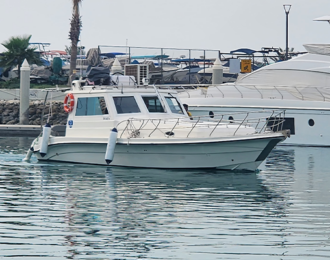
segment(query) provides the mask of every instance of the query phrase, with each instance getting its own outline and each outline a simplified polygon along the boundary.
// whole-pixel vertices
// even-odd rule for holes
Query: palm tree
[[[18,77],[20,77],[20,72],[22,63],[26,59],[30,65],[31,64],[42,65],[40,58],[35,52],[36,48],[29,48],[29,42],[31,38],[31,36],[13,37],[1,44],[8,50],[4,51],[0,57],[0,67],[3,67],[5,71],[7,71],[17,66],[18,66]]]
[[[82,0],[72,0],[73,6],[73,12],[71,21],[71,25],[69,34],[69,38],[71,41],[71,50],[70,67],[70,71],[69,84],[70,86],[72,81],[75,77],[76,63],[77,58],[78,44],[80,33],[82,25],[81,20],[79,9],[79,6],[82,2]]]
[[[85,47],[83,46],[78,46],[77,49],[77,56],[78,54],[80,55],[84,55],[86,54]],[[71,46],[66,46],[65,44],[65,52],[69,55],[71,55]]]

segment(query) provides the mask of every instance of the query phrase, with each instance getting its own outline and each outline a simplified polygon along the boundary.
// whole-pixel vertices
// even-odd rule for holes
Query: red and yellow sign
[[[244,59],[246,60],[241,60],[241,72],[244,73],[250,73],[251,71],[251,60],[249,59]]]

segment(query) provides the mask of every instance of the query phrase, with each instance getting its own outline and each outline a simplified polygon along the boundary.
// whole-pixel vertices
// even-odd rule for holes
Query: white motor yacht
[[[273,117],[265,116],[264,120],[246,117],[245,120],[233,122],[222,119],[217,119],[197,117],[190,118],[179,99],[176,91],[169,89],[158,89],[154,86],[138,86],[127,76],[112,76],[112,85],[88,85],[86,80],[79,80],[73,81],[71,89],[67,93],[64,104],[64,108],[68,115],[67,123],[63,134],[52,134],[52,127],[47,123],[41,135],[34,140],[25,160],[29,160],[33,153],[39,161],[54,161],[101,165],[155,168],[214,168],[226,170],[242,170],[255,171],[277,144],[288,138],[289,132],[281,128],[283,124],[280,112],[277,118],[273,112]],[[257,120],[259,127],[252,127],[251,120]],[[273,132],[274,127],[279,131]]]
[[[239,79],[234,83],[222,84],[209,86],[208,88],[198,88],[182,91],[179,95],[182,102],[188,104],[191,112],[196,115],[207,115],[210,113],[217,118],[216,114],[227,114],[227,119],[240,120],[243,118],[240,114],[242,112],[271,111],[277,109],[285,111],[284,129],[290,129],[291,134],[291,138],[286,139],[281,145],[316,146],[330,146],[330,135],[329,131],[330,125],[330,45],[322,44],[306,44],[305,47],[308,53],[293,58],[289,60],[280,62],[263,67]]]

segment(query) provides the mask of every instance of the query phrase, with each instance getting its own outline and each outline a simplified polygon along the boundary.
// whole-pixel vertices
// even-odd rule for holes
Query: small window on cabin
[[[145,104],[147,108],[150,113],[163,113],[164,111],[164,109],[158,97],[156,96],[150,96],[146,97],[142,97]]]
[[[180,104],[175,97],[165,97],[166,101],[170,108],[172,113],[183,114],[183,112]]]
[[[310,127],[311,126],[314,126],[315,123],[313,119],[309,119],[308,123]]]
[[[78,98],[77,101],[76,112],[76,116],[88,116],[101,115],[108,114],[108,112],[105,101],[103,97],[87,97],[85,98]]]
[[[113,98],[117,112],[118,114],[131,113],[140,113],[140,110],[136,101],[134,97],[132,96],[126,96],[124,97],[113,97]]]

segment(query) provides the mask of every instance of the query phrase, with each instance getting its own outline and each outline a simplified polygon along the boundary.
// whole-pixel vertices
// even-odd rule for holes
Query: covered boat
[[[281,128],[283,124],[281,113],[265,116],[264,121],[246,116],[241,122],[224,120],[225,116],[220,119],[197,117],[189,117],[178,97],[176,91],[171,89],[159,89],[154,86],[138,86],[131,76],[112,75],[109,85],[88,85],[88,81],[84,80],[73,81],[71,89],[67,93],[63,108],[68,112],[68,118],[64,133],[59,135],[52,134],[52,127],[47,124],[40,136],[34,140],[27,155],[28,160],[32,153],[41,161],[55,161],[102,165],[155,168],[214,168],[228,170],[244,170],[255,171],[262,162],[279,142],[285,140],[289,133]],[[252,127],[252,119],[259,127]]]

